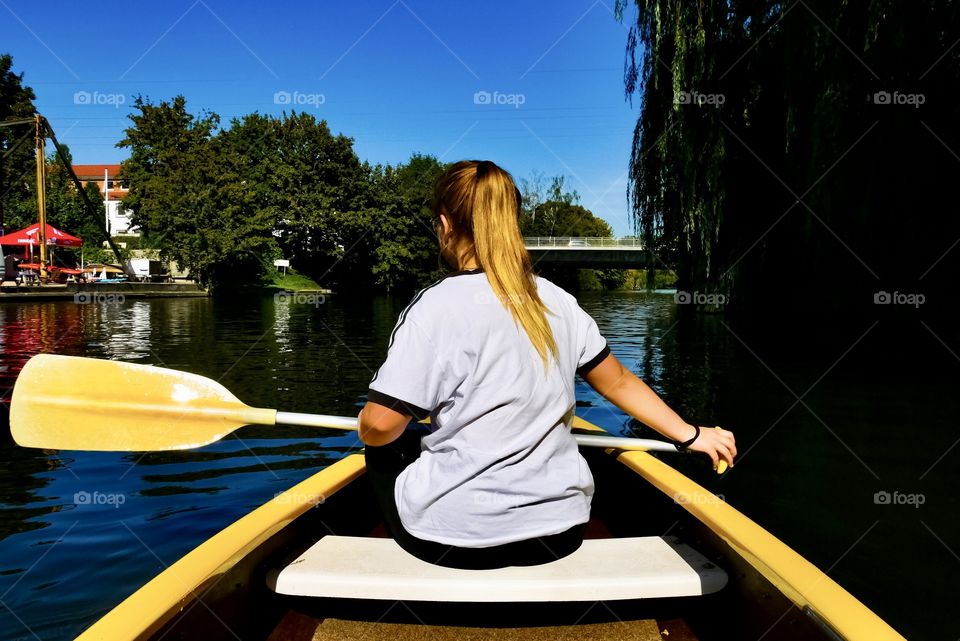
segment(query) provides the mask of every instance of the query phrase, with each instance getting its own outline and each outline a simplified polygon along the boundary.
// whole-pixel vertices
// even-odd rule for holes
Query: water
[[[779,360],[742,343],[718,317],[680,318],[671,296],[619,293],[580,296],[582,306],[594,316],[616,355],[688,419],[735,430],[742,457],[735,469],[719,480],[696,456],[668,455],[669,461],[716,492],[811,560],[911,639],[958,638],[960,626],[951,615],[945,572],[960,570],[960,529],[955,521],[958,447],[939,459],[955,440],[955,382],[919,371],[895,372],[859,364],[865,340],[841,359],[842,352]],[[194,546],[279,492],[357,448],[355,435],[329,430],[247,427],[218,443],[193,451],[169,453],[101,453],[45,451],[15,447],[7,435],[0,451],[0,639],[69,639]],[[356,415],[370,379],[382,359],[393,323],[407,300],[328,298],[324,305],[278,304],[270,297],[219,300],[197,299],[134,301],[113,307],[71,304],[0,305],[0,386],[8,390],[23,363],[34,353],[47,351],[162,365],[218,379],[248,404],[290,411]],[[578,380],[578,413],[617,434],[651,435]],[[887,491],[895,501],[922,494],[923,505],[877,504],[874,494]]]

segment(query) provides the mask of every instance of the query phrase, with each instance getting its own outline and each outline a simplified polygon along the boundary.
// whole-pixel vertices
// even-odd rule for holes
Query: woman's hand
[[[718,427],[714,428],[701,427],[699,435],[687,449],[707,454],[713,462],[713,467],[716,471],[720,462],[724,461],[732,469],[737,452],[733,432]]]

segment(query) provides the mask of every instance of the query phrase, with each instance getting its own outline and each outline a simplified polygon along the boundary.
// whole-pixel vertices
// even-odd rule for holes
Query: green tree
[[[326,122],[306,113],[294,113],[272,121],[273,134],[272,147],[278,151],[275,163],[267,166],[272,197],[270,201],[276,222],[275,230],[282,250],[299,270],[316,277],[328,269],[343,242],[338,223],[355,213],[366,185],[366,173],[352,146],[352,139],[343,135],[333,135]],[[234,127],[224,135],[233,135]]]
[[[174,260],[202,282],[212,286],[258,281],[264,270],[264,258],[276,255],[276,242],[273,236],[273,220],[260,213],[256,196],[256,185],[244,180],[240,172],[247,158],[231,156],[238,151],[226,139],[214,139],[220,118],[211,112],[196,118],[187,112],[185,99],[179,95],[171,101],[154,104],[138,96],[133,105],[136,112],[128,116],[133,124],[125,130],[125,137],[117,146],[130,148],[131,155],[123,164],[124,175],[131,187],[123,205],[132,212],[132,222],[161,247],[162,256]],[[229,156],[234,162],[223,162]]]
[[[433,156],[413,154],[407,163],[396,166],[376,166],[369,168],[368,188],[360,222],[354,224],[354,229],[362,225],[362,239],[354,240],[362,249],[345,257],[343,262],[352,268],[359,261],[370,261],[365,268],[371,276],[370,284],[391,291],[404,292],[424,286],[438,277],[446,268],[440,265],[439,253],[431,208],[433,184],[446,167]]]
[[[404,288],[421,287],[438,278],[447,268],[440,258],[435,220],[432,209],[434,185],[439,177],[448,167],[434,156],[414,153],[405,164],[399,165],[396,169],[401,212],[398,219],[402,222],[403,242],[409,249],[410,256],[406,263],[396,265],[395,271],[401,274],[400,283]],[[388,236],[382,235],[383,240],[388,240]]]
[[[35,176],[35,166],[33,126],[27,125],[0,127],[0,155],[10,152],[5,158],[0,159],[0,227],[5,231],[14,231],[36,221]],[[0,59],[0,122],[33,118],[37,112],[33,102],[36,97],[32,89],[23,83],[23,73],[13,73],[13,60],[11,54],[1,54]]]
[[[592,229],[593,214],[579,206],[580,197],[576,190],[566,191],[564,176],[558,176],[548,179],[540,172],[534,171],[530,179],[521,179],[519,187],[522,195],[520,222],[521,231],[524,236],[569,236],[592,235],[579,233],[584,225],[581,219],[586,219],[585,228]]]
[[[579,204],[580,197],[576,190],[567,191],[563,175],[547,179],[542,172],[534,171],[530,179],[521,179],[519,187],[522,198],[520,219],[521,233],[525,236],[558,237],[613,237],[612,229],[606,221],[594,215],[591,211]],[[550,265],[536,265],[540,273],[564,287],[574,289],[589,288],[620,289],[626,282],[626,271],[619,269],[590,270]]]

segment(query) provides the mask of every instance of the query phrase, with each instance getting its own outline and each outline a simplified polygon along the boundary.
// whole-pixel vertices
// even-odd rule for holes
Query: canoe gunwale
[[[618,461],[643,478],[686,511],[768,581],[799,609],[829,631],[848,641],[904,641],[904,637],[816,566],[735,508],[670,466],[645,451],[608,450]]]

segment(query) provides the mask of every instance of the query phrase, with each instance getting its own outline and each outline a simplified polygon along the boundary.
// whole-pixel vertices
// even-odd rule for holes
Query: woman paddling
[[[594,488],[592,475],[570,431],[575,407],[574,378],[578,373],[603,396],[630,415],[686,448],[710,455],[715,467],[721,459],[732,465],[736,450],[732,432],[690,426],[612,355],[594,320],[580,308],[574,297],[547,280],[535,275],[518,226],[520,195],[510,175],[491,161],[458,161],[437,180],[433,207],[442,256],[454,271],[418,293],[400,315],[390,338],[387,357],[369,384],[368,401],[359,414],[359,430],[366,447],[367,467],[391,534],[406,551],[432,564],[475,569],[546,563],[574,552],[582,542]],[[406,429],[409,421],[431,417],[428,434]]]

